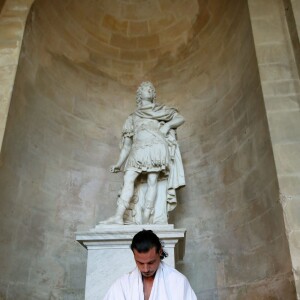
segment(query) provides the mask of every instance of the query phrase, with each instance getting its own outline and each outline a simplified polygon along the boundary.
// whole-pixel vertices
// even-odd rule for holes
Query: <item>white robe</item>
[[[186,277],[175,269],[162,262],[161,262],[157,271],[155,277],[149,300],[198,300]],[[142,276],[137,267],[133,271],[120,277],[109,289],[103,300],[144,300]]]

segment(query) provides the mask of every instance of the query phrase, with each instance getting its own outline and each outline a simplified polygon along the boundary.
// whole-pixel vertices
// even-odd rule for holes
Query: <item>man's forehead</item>
[[[158,258],[156,257],[161,255],[158,253],[157,252],[155,247],[153,247],[148,250],[150,251],[144,252],[138,252],[135,248],[133,251],[135,259],[141,261],[141,262],[144,261],[152,260]]]

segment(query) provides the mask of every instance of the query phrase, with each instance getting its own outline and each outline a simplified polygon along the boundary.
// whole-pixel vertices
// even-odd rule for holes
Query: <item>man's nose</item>
[[[148,272],[149,268],[149,267],[146,263],[143,267],[143,272]]]

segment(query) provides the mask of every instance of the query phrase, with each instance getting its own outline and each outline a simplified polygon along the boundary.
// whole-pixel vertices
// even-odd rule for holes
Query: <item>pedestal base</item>
[[[87,267],[86,281],[85,300],[91,300],[102,299],[110,286],[120,276],[134,269],[135,264],[132,252],[130,248],[131,240],[136,233],[144,229],[150,229],[158,235],[164,246],[165,251],[168,253],[168,256],[164,261],[175,268],[176,262],[182,259],[184,255],[185,241],[185,229],[174,229],[174,225],[99,225],[89,231],[76,233],[76,240],[84,246],[88,250]]]

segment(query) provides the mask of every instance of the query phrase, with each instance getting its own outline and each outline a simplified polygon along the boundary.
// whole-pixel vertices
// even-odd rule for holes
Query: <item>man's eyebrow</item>
[[[146,263],[147,264],[155,262],[155,259],[147,262],[142,262],[136,259],[136,262],[144,264]]]

